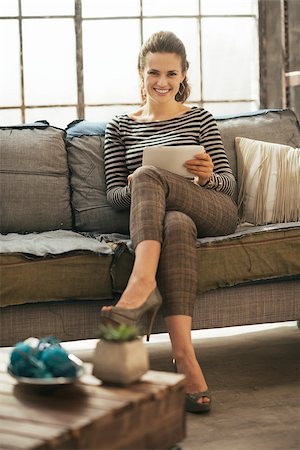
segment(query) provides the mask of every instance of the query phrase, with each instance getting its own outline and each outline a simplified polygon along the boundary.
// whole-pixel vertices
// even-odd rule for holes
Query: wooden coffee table
[[[7,449],[106,449],[169,449],[185,438],[184,376],[166,372],[150,371],[145,374],[140,381],[125,388],[102,385],[100,381],[91,375],[91,364],[85,364],[87,373],[78,383],[49,389],[18,384],[6,371],[8,354],[0,351],[0,448]]]

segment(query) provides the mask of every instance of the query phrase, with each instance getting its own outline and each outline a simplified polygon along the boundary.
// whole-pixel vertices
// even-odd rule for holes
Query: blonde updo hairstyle
[[[185,48],[182,42],[174,33],[166,31],[161,31],[154,34],[145,42],[141,48],[138,59],[138,69],[141,79],[141,90],[142,104],[146,104],[146,95],[144,87],[143,73],[146,65],[146,58],[149,53],[173,53],[177,55],[181,58],[182,72],[187,72],[189,65],[187,60]],[[190,88],[186,75],[175,97],[176,102],[184,103],[190,94]]]

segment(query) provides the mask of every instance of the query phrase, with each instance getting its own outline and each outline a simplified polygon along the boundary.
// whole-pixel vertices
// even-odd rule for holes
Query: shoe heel
[[[152,329],[155,318],[158,311],[160,307],[160,304],[159,306],[154,308],[151,310],[147,312],[147,342],[149,342]]]

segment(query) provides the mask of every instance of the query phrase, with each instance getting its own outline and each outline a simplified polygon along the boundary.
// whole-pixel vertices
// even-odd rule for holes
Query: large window
[[[179,36],[185,44],[190,64],[189,79],[192,89],[189,103],[196,105],[202,105],[216,115],[255,110],[259,108],[258,0],[8,0],[0,0],[0,124],[4,125],[46,119],[53,125],[64,127],[72,120],[79,118],[96,121],[106,121],[115,114],[136,109],[140,101],[139,80],[136,67],[138,51],[143,41],[155,31],[170,30]]]

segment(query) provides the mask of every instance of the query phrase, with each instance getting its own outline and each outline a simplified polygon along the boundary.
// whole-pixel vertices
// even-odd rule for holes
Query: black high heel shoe
[[[144,303],[140,306],[136,308],[129,309],[115,306],[112,306],[110,310],[101,310],[100,313],[101,318],[107,319],[118,324],[124,324],[128,325],[135,326],[145,313],[147,313],[147,341],[149,341],[150,336],[155,317],[162,303],[162,298],[158,288],[155,288],[148,297]]]
[[[212,398],[209,390],[205,390],[207,391],[201,391],[194,393],[186,393],[185,396],[185,408],[187,412],[194,413],[198,413],[196,414],[202,413],[209,412],[211,408]],[[210,402],[203,402],[199,403],[198,401],[200,398],[204,398],[204,397],[208,398]],[[174,358],[172,361],[174,368],[175,372],[177,372],[177,366],[176,361]]]

